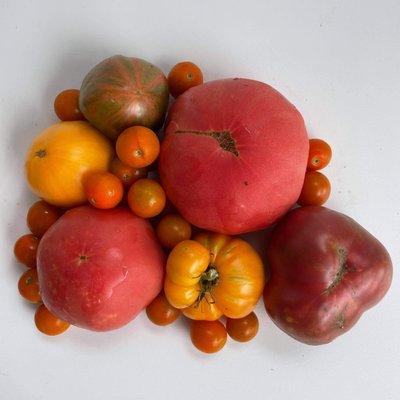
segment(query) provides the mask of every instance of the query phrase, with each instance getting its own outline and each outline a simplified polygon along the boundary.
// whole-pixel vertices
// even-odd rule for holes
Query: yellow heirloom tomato
[[[186,240],[181,242],[173,248],[168,258],[164,292],[171,305],[182,310],[184,315],[195,320],[216,320],[224,315],[230,318],[241,318],[252,312],[263,290],[265,283],[265,278],[263,264],[257,252],[244,240],[230,237],[226,235],[206,232],[198,234],[193,240]]]

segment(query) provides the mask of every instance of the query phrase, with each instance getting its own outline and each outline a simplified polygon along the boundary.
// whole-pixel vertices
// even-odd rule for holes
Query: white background
[[[325,399],[400,399],[400,335],[399,280],[396,267],[399,263],[400,225],[400,2],[396,0],[290,1],[286,0],[232,1],[176,1],[30,1],[0,0],[0,117],[1,163],[0,196],[1,226],[0,255],[0,400],[125,399]],[[53,97],[63,88],[78,87],[85,73],[100,60],[117,53],[145,58],[159,66],[167,73],[172,65],[181,60],[192,60],[201,66],[207,80],[223,77],[250,77],[270,83],[290,99],[302,112],[311,136],[324,138],[333,146],[334,158],[326,172],[334,189],[327,206],[351,215],[381,240],[392,255],[395,271],[392,289],[379,305],[365,314],[352,331],[327,346],[311,347],[296,342],[277,329],[265,314],[262,305],[257,308],[262,328],[256,339],[247,345],[229,342],[223,351],[213,356],[203,355],[192,348],[184,321],[165,329],[152,326],[143,314],[123,329],[105,335],[73,328],[63,335],[51,338],[37,332],[33,323],[34,308],[26,304],[17,293],[16,282],[23,269],[13,260],[12,247],[17,237],[27,231],[24,220],[27,207],[34,200],[27,190],[23,175],[24,154],[32,138],[55,119],[52,109]]]

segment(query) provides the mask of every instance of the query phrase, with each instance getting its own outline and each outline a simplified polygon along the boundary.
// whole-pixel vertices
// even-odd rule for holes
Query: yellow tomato
[[[182,309],[184,315],[194,320],[215,320],[224,315],[230,318],[241,318],[252,312],[262,293],[265,284],[265,280],[263,264],[257,252],[244,240],[214,233],[201,233],[192,240],[185,240],[175,246],[168,257],[164,290],[166,296],[170,304],[177,308]]]
[[[51,204],[63,207],[69,207],[84,203],[86,199],[82,183],[82,179],[85,174],[96,171],[107,171],[113,155],[113,150],[111,144],[100,132],[84,121],[70,121],[55,124],[44,130],[33,142],[27,154],[25,166],[27,179],[30,187],[35,194]]]

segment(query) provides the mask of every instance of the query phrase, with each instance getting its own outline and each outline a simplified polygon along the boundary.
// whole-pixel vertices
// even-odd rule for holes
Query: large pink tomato
[[[43,302],[53,313],[69,323],[85,328],[98,331],[104,331],[118,328],[132,320],[138,313],[152,301],[161,290],[164,271],[164,255],[157,242],[150,224],[123,208],[104,210],[84,206],[67,211],[47,232],[41,240],[38,251],[38,268],[39,282]]]
[[[168,196],[183,216],[191,223],[204,229],[230,234],[237,234],[261,229],[273,223],[295,203],[300,193],[304,178],[308,154],[308,139],[302,116],[292,104],[270,86],[257,81],[236,78],[210,82],[190,89],[177,99],[169,113],[165,139],[162,144],[159,168],[161,179]]]

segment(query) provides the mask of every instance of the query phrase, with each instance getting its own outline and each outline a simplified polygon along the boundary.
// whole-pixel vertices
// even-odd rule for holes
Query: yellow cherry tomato
[[[168,257],[164,290],[166,297],[171,305],[182,310],[183,314],[187,317],[196,320],[217,320],[223,315],[232,318],[242,318],[252,312],[262,293],[265,283],[265,278],[263,264],[257,252],[244,240],[221,234],[207,232],[198,234],[193,240],[185,240],[175,246]]]

